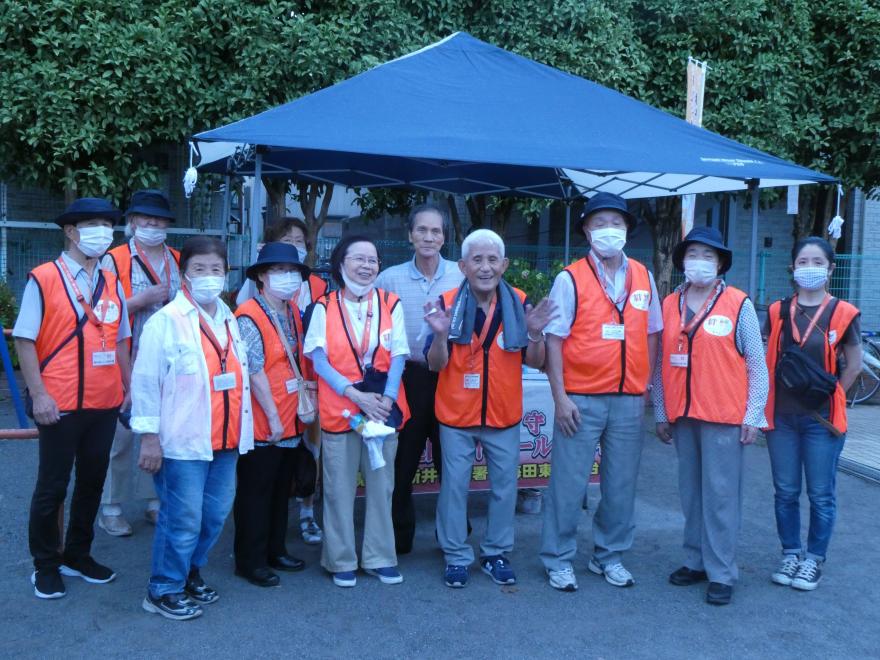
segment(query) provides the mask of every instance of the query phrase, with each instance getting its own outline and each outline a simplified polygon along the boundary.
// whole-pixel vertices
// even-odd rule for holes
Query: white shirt
[[[318,348],[322,349],[326,352],[326,311],[324,305],[316,304],[313,309],[308,331],[304,343],[303,353],[308,356]],[[392,327],[388,345],[384,347],[389,349],[392,358],[399,356],[409,356],[409,346],[406,333],[404,313],[402,304],[397,304],[391,312]],[[359,346],[362,339],[366,320],[367,301],[356,302],[343,298],[355,336],[352,340]],[[379,300],[375,288],[370,294],[373,298],[373,320],[371,327],[367,353],[365,357],[365,366],[371,363],[371,358],[379,340]],[[359,310],[362,318],[357,318]]]
[[[202,345],[198,311],[179,291],[174,299],[150,318],[144,326],[132,375],[132,430],[136,433],[158,433],[163,456],[170,459],[211,461],[213,457],[211,418],[211,382]],[[245,453],[253,449],[253,423],[246,347],[240,337],[237,324],[230,310],[221,300],[217,300],[217,312],[211,320],[211,326],[217,335],[221,324],[226,337],[226,320],[232,336],[232,349],[242,368],[242,402],[239,453]]]
[[[549,297],[558,307],[558,316],[546,326],[545,333],[564,338],[568,337],[575,318],[575,310],[577,305],[576,294],[571,275],[566,271],[562,271],[555,278]],[[626,274],[628,267],[628,259],[623,254],[620,268],[613,274],[609,276],[598,260],[591,253],[587,258],[592,259],[600,278],[604,279],[606,293],[614,300],[623,298],[625,291]],[[651,290],[651,298],[648,311],[648,335],[663,331],[663,321],[661,304],[653,275],[648,271]],[[621,310],[625,301],[621,300],[617,308]]]

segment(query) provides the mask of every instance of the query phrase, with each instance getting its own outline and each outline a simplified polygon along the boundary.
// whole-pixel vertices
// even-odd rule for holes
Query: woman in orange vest
[[[304,562],[288,554],[285,542],[288,524],[288,502],[294,477],[309,473],[305,480],[315,483],[314,458],[303,437],[306,426],[297,416],[299,397],[307,390],[304,375],[311,372],[302,353],[303,327],[296,301],[303,280],[309,276],[309,270],[301,263],[296,249],[290,244],[269,242],[263,246],[255,263],[247,269],[247,277],[255,282],[259,293],[236,310],[240,331],[248,350],[254,417],[255,450],[241,457],[237,466],[238,483],[234,508],[236,573],[258,586],[267,587],[279,584],[279,576],[271,570],[298,571],[304,569]]]
[[[768,329],[767,364],[770,376],[770,392],[766,415],[769,423],[767,439],[775,490],[775,514],[783,555],[780,567],[770,576],[774,583],[803,590],[813,590],[819,585],[836,515],[836,471],[847,428],[845,391],[850,387],[861,370],[860,312],[854,305],[829,295],[827,287],[835,266],[833,246],[820,237],[808,237],[797,242],[792,252],[792,267],[795,290],[794,296],[773,303],[768,310]],[[810,503],[810,520],[806,552],[802,558],[799,499],[803,474],[806,479],[806,488]],[[807,393],[796,387],[792,374],[804,375],[806,366],[817,370],[819,378],[812,376],[808,380],[822,384],[817,391]],[[846,366],[839,371],[838,359],[842,353]]]
[[[738,573],[735,557],[741,514],[743,462],[743,446],[754,443],[758,428],[765,425],[764,412],[769,387],[760,328],[754,306],[745,293],[727,284],[720,278],[732,266],[732,253],[723,243],[719,230],[702,226],[692,230],[673,250],[673,265],[685,274],[685,282],[663,301],[664,328],[654,376],[653,396],[658,438],[667,443],[674,442],[678,456],[679,488],[685,521],[684,534],[685,564],[668,577],[673,585],[686,586],[709,580],[706,601],[714,605],[728,605]]]
[[[141,435],[140,467],[154,476],[154,485],[161,504],[154,537],[151,576],[142,609],[177,621],[201,616],[203,606],[219,599],[216,590],[206,584],[201,574],[209,552],[217,541],[234,500],[237,457],[253,449],[253,423],[246,347],[240,338],[237,321],[219,295],[224,289],[227,269],[226,248],[219,240],[204,235],[188,238],[181,252],[182,288],[172,301],[152,316],[144,327],[133,371],[132,430]]]
[[[426,343],[426,355],[430,369],[439,372],[435,401],[436,416],[440,424],[443,476],[436,514],[437,536],[445,557],[444,583],[453,589],[466,586],[475,553],[468,542],[467,502],[477,443],[481,445],[486,458],[491,486],[486,535],[480,547],[480,567],[496,584],[515,584],[516,577],[508,557],[514,545],[514,524],[520,451],[519,426],[522,419],[522,365],[543,368],[545,355],[543,329],[551,319],[556,307],[545,298],[534,308],[526,301],[526,294],[503,281],[508,262],[500,235],[482,228],[470,234],[462,243],[459,267],[466,279],[460,286],[443,294],[439,300],[425,305],[426,320],[432,332]]]
[[[400,583],[404,580],[398,569],[391,512],[397,433],[393,432],[380,440],[382,466],[372,467],[367,441],[360,435],[363,421],[372,421],[399,430],[410,416],[400,382],[405,360],[409,353],[402,306],[396,295],[375,288],[379,262],[376,246],[368,237],[347,235],[338,243],[331,256],[331,274],[340,288],[324,296],[314,306],[304,346],[304,354],[312,359],[318,378],[318,409],[322,432],[324,541],[321,563],[338,587],[356,586],[357,558],[354,527],[354,499],[359,469],[365,486],[367,509],[360,567],[386,584]]]
[[[30,272],[13,333],[22,371],[32,402],[32,415],[39,432],[39,470],[30,508],[29,543],[35,569],[31,578],[37,598],[56,599],[66,594],[61,575],[80,577],[92,584],[108,583],[117,576],[111,569],[97,563],[90,555],[94,526],[119,411],[129,389],[129,355],[127,343],[130,333],[124,294],[115,276],[99,267],[99,260],[113,240],[112,225],[120,219],[120,212],[104,199],[85,198],[74,201],[55,221],[64,231],[65,249],[57,260],[43,264]],[[61,544],[57,513],[63,504],[74,463],[75,482],[63,555],[58,550]]]

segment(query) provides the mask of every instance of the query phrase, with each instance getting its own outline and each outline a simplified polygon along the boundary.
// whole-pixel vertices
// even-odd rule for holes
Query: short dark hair
[[[425,203],[414,206],[410,211],[408,215],[407,222],[408,231],[412,232],[414,228],[415,219],[418,214],[425,212],[434,212],[440,215],[442,222],[442,227],[445,234],[445,228],[449,219],[447,211],[434,204],[429,203]]]
[[[344,287],[344,281],[342,277],[342,264],[351,245],[358,242],[366,242],[372,244],[376,249],[378,257],[378,247],[374,241],[368,236],[361,234],[350,234],[343,237],[334,248],[330,256],[330,273],[332,278],[340,288]]]
[[[816,236],[809,236],[798,240],[795,244],[791,252],[792,260],[792,265],[796,261],[801,251],[806,247],[810,245],[814,245],[820,248],[828,260],[830,264],[835,264],[835,252],[833,247],[826,239]]]
[[[294,217],[285,217],[266,227],[264,233],[264,242],[280,242],[283,237],[290,232],[291,229],[296,228],[301,230],[305,239],[307,249],[311,249],[311,245],[308,236],[308,230],[305,222],[301,219]]]
[[[180,253],[180,261],[179,268],[181,275],[185,274],[190,259],[195,256],[213,254],[220,257],[223,261],[224,265],[224,269],[228,268],[227,253],[225,244],[215,237],[204,235],[197,235],[189,238],[185,241]]]

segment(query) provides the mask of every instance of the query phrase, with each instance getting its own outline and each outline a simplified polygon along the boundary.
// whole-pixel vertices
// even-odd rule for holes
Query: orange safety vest
[[[131,276],[132,268],[132,263],[136,257],[140,261],[139,257],[132,253],[129,240],[127,242],[112,249],[107,253],[112,259],[118,278],[122,286],[126,298],[132,297],[132,280]],[[167,247],[172,255],[179,268],[180,257],[180,253],[173,248]],[[146,277],[154,284],[160,284],[157,282],[152,282],[152,277],[148,269],[140,265],[141,270],[145,273]]]
[[[631,285],[622,312],[609,298],[589,256],[576,262],[565,269],[572,280],[575,292],[575,314],[569,336],[562,341],[564,391],[570,394],[643,394],[646,390],[651,370],[648,348],[648,314],[652,293],[648,270],[634,259],[628,259],[628,267],[631,273]],[[613,331],[622,323],[624,332],[622,340],[613,338]]]
[[[770,334],[767,345],[767,362],[770,388],[765,412],[768,423],[768,430],[773,430],[775,411],[775,372],[777,363],[782,350],[783,328],[782,309],[784,303],[791,304],[791,298],[773,303],[768,310],[768,317],[770,324]],[[831,303],[834,307],[830,317],[824,354],[824,367],[827,372],[836,376],[838,371],[837,364],[837,356],[838,346],[853,320],[860,312],[854,305],[842,300],[836,300]],[[829,416],[831,424],[841,433],[845,433],[847,429],[846,395],[839,381],[830,401]],[[821,332],[821,328],[818,324],[813,332]]]
[[[235,352],[235,343],[230,331],[226,334],[229,347],[226,364],[226,373],[235,373],[236,387],[227,390],[214,391],[214,378],[222,373],[220,358],[212,343],[201,329],[201,324],[204,320],[200,319],[200,335],[202,348],[206,361],[211,395],[211,439],[213,452],[238,448],[241,432],[241,419],[243,376],[240,362]]]
[[[487,335],[484,344],[473,353],[471,344],[452,344],[447,365],[440,371],[435,398],[435,411],[438,421],[446,426],[464,428],[481,426],[498,429],[502,429],[517,425],[522,419],[522,351],[505,351],[502,346],[503,336],[501,323],[494,335]],[[445,308],[450,309],[453,305],[458,292],[457,287],[442,294],[441,298]],[[478,374],[479,382],[476,387],[465,387],[466,374]],[[522,302],[526,301],[526,294],[519,289],[514,289]],[[491,325],[493,319],[487,318],[484,323]],[[495,313],[500,315],[500,309]]]
[[[109,271],[101,270],[91,303],[98,319],[103,319],[101,330],[90,322],[85,314],[79,318],[65,284],[65,275],[56,262],[49,262],[36,267],[29,275],[38,284],[43,305],[43,314],[40,328],[35,344],[43,383],[62,413],[83,410],[106,410],[120,406],[123,400],[123,392],[120,366],[114,361],[113,365],[93,366],[94,353],[112,352],[115,359],[118,331],[123,301],[119,298],[116,277]]]
[[[363,377],[353,338],[348,336],[341,307],[341,291],[337,290],[327,294],[315,304],[324,306],[326,315],[325,337],[328,361],[340,374],[352,383],[360,382]],[[358,412],[353,402],[346,397],[338,395],[319,375],[318,380],[318,406],[320,425],[323,431],[330,433],[344,433],[351,430],[348,421],[342,416],[343,410],[348,409],[353,414]],[[387,372],[391,362],[390,344],[392,322],[391,313],[400,300],[395,294],[379,289],[375,289],[379,299],[378,330],[379,341],[372,355],[371,365],[377,370]],[[403,414],[402,428],[410,417],[410,413],[402,383],[396,401]]]
[[[268,379],[272,396],[284,429],[282,438],[290,438],[302,434],[306,427],[296,418],[299,396],[298,390],[289,393],[287,383],[294,383],[299,386],[283,345],[272,320],[256,299],[250,299],[237,308],[234,316],[248,318],[255,324],[261,335],[265,361],[263,370]],[[291,348],[301,372],[305,376],[303,349],[303,330],[300,312],[293,302],[287,302],[295,328],[297,344]],[[268,419],[264,410],[252,391],[252,397],[255,440],[266,441],[270,434]]]
[[[747,295],[734,287],[726,286],[707,312],[703,320],[690,336],[682,334],[681,292],[670,294],[663,302],[662,366],[661,370],[665,408],[668,421],[672,423],[683,417],[715,423],[741,425],[745,416],[748,393],[747,372],[744,357],[738,350],[736,340],[739,316]]]
[[[317,275],[311,274],[308,279],[309,289],[312,303],[316,302],[328,292],[328,285],[326,281]]]

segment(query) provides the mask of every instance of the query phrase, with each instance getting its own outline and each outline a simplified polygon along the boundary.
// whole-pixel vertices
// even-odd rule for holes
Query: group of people
[[[200,574],[229,514],[233,511],[235,573],[258,587],[279,585],[278,571],[299,571],[305,563],[287,552],[289,499],[300,501],[300,532],[306,543],[322,543],[321,564],[338,587],[355,587],[358,568],[388,585],[403,582],[397,559],[413,548],[416,526],[411,486],[428,439],[442,480],[434,524],[445,559],[444,583],[454,589],[466,586],[475,558],[466,506],[477,443],[486,458],[491,489],[485,534],[479,545],[479,568],[499,585],[517,582],[510,557],[514,544],[523,364],[546,371],[555,406],[551,478],[546,493],[540,556],[552,588],[575,592],[578,529],[596,444],[601,442],[601,499],[593,518],[593,552],[586,568],[619,588],[635,584],[622,559],[633,543],[636,484],[642,448],[646,395],[652,394],[659,438],[677,447],[681,501],[685,517],[683,565],[669,576],[679,587],[708,581],[707,602],[728,604],[738,574],[735,559],[742,500],[743,448],[767,428],[782,560],[771,580],[805,590],[817,587],[835,520],[835,468],[846,435],[845,391],[860,370],[858,309],[826,293],[835,253],[823,238],[800,240],[791,255],[795,294],[768,309],[766,357],[756,310],[746,295],[722,280],[733,258],[716,229],[696,227],[676,248],[672,259],[686,281],[662,302],[650,271],[623,251],[637,220],[620,196],[600,192],[587,201],[580,223],[590,251],[558,274],[548,298],[535,302],[503,279],[508,264],[503,240],[491,230],[475,230],[464,239],[458,263],[443,259],[445,212],[432,204],[415,207],[407,220],[413,260],[382,270],[376,243],[364,235],[345,235],[330,255],[333,291],[305,265],[307,227],[293,218],[270,226],[233,312],[223,299],[227,268],[224,243],[207,235],[189,238],[179,253],[166,245],[167,227],[174,219],[167,199],[159,191],[138,191],[125,215],[129,241],[107,253],[120,212],[103,199],[78,199],[57,220],[66,238],[62,256],[31,271],[13,333],[39,434],[39,471],[31,505],[29,535],[35,595],[44,599],[66,595],[62,575],[106,584],[117,574],[90,557],[95,522],[112,536],[132,533],[121,506],[132,493],[145,502],[146,519],[155,524],[150,577],[142,608],[174,620],[192,619],[220,597]],[[799,499],[804,474],[812,510],[806,552],[801,541]],[[360,472],[366,499],[363,542],[357,553],[354,507]],[[60,542],[59,513],[75,463],[75,482],[65,542]],[[316,522],[314,497],[319,469],[322,483],[322,527]],[[138,480],[135,464],[153,480]]]

